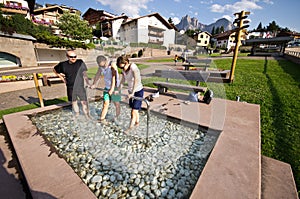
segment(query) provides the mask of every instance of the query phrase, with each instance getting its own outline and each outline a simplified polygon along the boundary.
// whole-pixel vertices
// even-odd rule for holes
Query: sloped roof
[[[16,33],[14,33],[11,35],[0,31],[0,36],[12,38],[23,39],[25,40],[36,41],[36,38],[33,37],[29,35],[20,34]]]
[[[91,8],[90,8],[82,15],[83,19],[87,14],[94,13],[98,13],[99,14],[108,16],[112,18],[116,17],[118,16],[111,13],[107,12],[103,10],[98,10]]]
[[[46,7],[39,8],[34,10],[34,13],[37,13],[49,10],[58,9],[62,12],[66,9],[73,10],[74,12],[74,10],[78,13],[82,13],[79,10],[72,7],[69,7],[64,5],[50,4],[46,4]]]
[[[158,13],[154,13],[147,15],[138,17],[128,21],[123,24],[126,24],[131,23],[138,20],[139,19],[147,17],[151,17],[154,16],[160,21],[169,29],[174,29],[173,26],[174,25],[172,25],[167,21]]]
[[[217,39],[228,38],[231,34],[235,32],[234,30],[229,30],[224,32],[223,32],[213,36],[213,38]]]

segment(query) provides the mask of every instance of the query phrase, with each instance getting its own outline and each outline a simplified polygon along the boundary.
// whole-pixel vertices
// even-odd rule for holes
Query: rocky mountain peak
[[[182,17],[181,22],[176,25],[175,26],[180,30],[185,30],[185,31],[189,29],[194,30],[198,29],[202,31],[212,32],[213,27],[217,28],[223,26],[225,31],[230,30],[232,30],[234,27],[232,23],[228,19],[224,18],[219,19],[215,22],[211,24],[207,25],[200,23],[198,19],[194,17],[191,18],[189,15],[185,15],[187,16]]]

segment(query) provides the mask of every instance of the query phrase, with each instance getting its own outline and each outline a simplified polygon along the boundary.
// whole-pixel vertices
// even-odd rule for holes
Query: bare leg
[[[102,112],[101,113],[100,120],[104,120],[108,111],[109,104],[109,100],[105,100],[103,103]]]
[[[86,118],[90,118],[89,110],[87,101],[81,101],[83,111],[86,117]]]
[[[138,112],[139,110],[132,109],[131,114],[131,120],[129,128],[131,128],[135,126],[138,126],[139,124],[139,113]]]
[[[75,113],[75,116],[79,116],[79,107],[77,101],[72,101],[72,107]]]
[[[116,110],[116,117],[118,118],[120,115],[120,103],[118,102],[114,102],[114,103]]]
[[[134,113],[136,116],[135,126],[138,126],[139,124],[139,110],[134,110]]]

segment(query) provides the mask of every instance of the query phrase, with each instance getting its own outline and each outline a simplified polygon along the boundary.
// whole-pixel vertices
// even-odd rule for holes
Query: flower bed
[[[26,74],[22,75],[4,75],[0,76],[0,82],[16,81],[32,80],[33,78],[33,74]],[[37,75],[38,78],[42,78],[43,76],[43,74],[39,73]]]

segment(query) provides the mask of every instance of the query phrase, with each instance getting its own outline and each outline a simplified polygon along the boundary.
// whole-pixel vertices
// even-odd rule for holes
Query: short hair
[[[117,66],[121,65],[119,64],[124,64],[129,63],[129,60],[127,56],[125,55],[121,55],[123,56],[119,56],[117,59]]]
[[[67,49],[66,50],[66,55],[68,55],[68,52],[74,51],[75,53],[75,49],[73,48],[69,48]]]
[[[101,55],[99,55],[99,57],[98,55],[96,59],[97,63],[98,64],[104,61],[105,63],[107,60],[107,58],[105,56]]]

